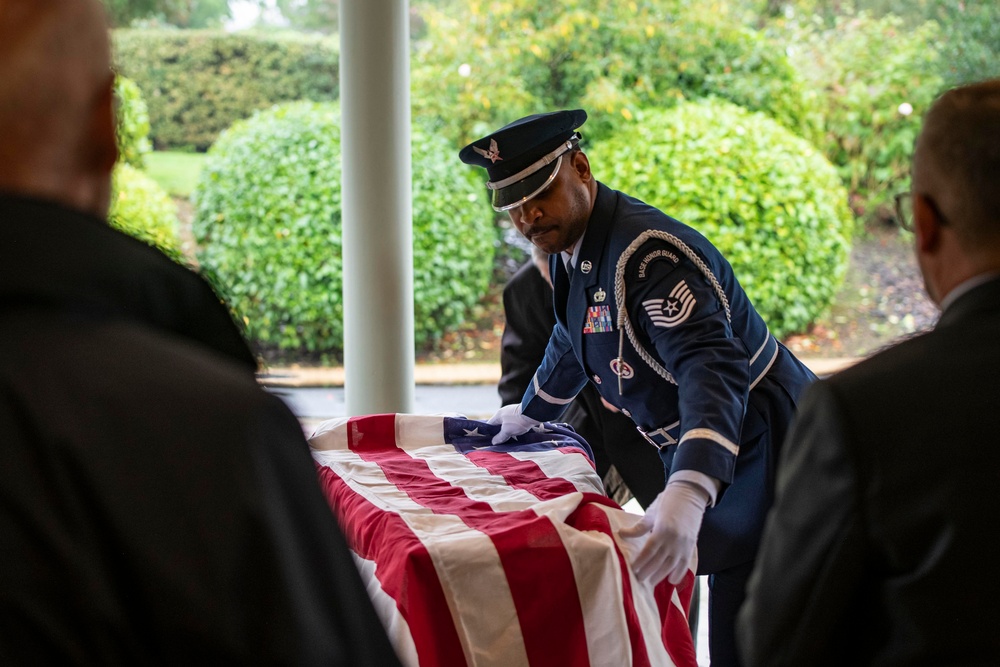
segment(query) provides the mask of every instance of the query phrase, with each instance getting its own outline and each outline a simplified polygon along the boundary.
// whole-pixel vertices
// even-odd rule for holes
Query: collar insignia
[[[590,273],[593,267],[591,261],[587,260],[582,262],[581,267],[582,273],[586,274]]]
[[[473,146],[473,150],[477,153],[488,159],[493,163],[502,159],[499,154],[498,146],[495,139],[491,139],[489,150],[485,150],[475,146]]]

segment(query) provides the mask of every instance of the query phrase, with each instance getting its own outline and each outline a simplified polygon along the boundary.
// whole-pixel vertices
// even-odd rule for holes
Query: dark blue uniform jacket
[[[522,400],[523,414],[541,421],[555,421],[588,381],[595,384],[604,398],[630,416],[660,453],[668,476],[683,470],[698,471],[722,481],[722,493],[706,514],[699,539],[699,573],[712,573],[753,559],[764,517],[772,499],[774,463],[799,394],[816,377],[771,335],[721,253],[702,234],[642,202],[600,184],[595,204],[571,278],[560,256],[551,257],[556,321],[544,358]]]

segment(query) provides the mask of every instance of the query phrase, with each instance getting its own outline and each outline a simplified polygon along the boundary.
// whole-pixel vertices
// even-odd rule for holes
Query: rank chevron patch
[[[681,280],[673,289],[666,299],[652,299],[643,301],[643,305],[655,326],[665,328],[672,328],[682,323],[689,318],[696,304],[696,300],[685,280]]]

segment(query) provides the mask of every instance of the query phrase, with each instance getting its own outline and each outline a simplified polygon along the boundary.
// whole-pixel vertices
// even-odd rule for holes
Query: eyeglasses
[[[895,207],[896,219],[901,228],[908,231],[913,231],[913,201],[911,192],[903,192],[895,195],[894,199],[895,203]]]
[[[914,231],[914,218],[913,197],[911,192],[903,192],[894,196],[896,218],[901,228],[908,231]],[[949,221],[941,212],[934,200],[927,195],[922,195],[922,200],[933,212],[938,225],[945,226],[949,226]]]

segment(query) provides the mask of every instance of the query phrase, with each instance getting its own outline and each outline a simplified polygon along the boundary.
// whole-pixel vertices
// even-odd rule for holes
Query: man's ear
[[[577,150],[572,153],[572,166],[582,181],[586,182],[591,179],[591,174],[589,160],[583,151]]]
[[[936,205],[928,195],[913,194],[913,217],[914,231],[916,238],[916,247],[918,251],[925,254],[932,253],[939,247],[941,240],[941,230],[942,222]]]

